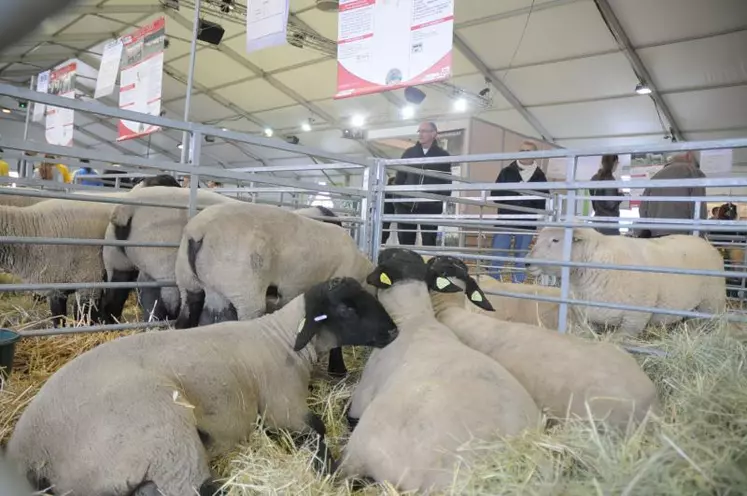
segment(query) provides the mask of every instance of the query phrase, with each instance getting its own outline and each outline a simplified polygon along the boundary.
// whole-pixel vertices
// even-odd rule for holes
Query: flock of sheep
[[[557,304],[487,295],[485,289],[554,294],[555,288],[503,284],[483,276],[471,277],[464,262],[448,255],[425,258],[401,247],[382,250],[376,265],[366,258],[330,211],[314,207],[295,211],[243,202],[198,189],[198,213],[190,219],[185,209],[153,206],[160,203],[187,206],[189,193],[160,175],[125,193],[101,193],[140,204],[91,203],[67,200],[44,200],[29,206],[0,206],[0,227],[5,235],[100,239],[172,246],[0,246],[1,267],[28,282],[176,281],[177,287],[140,289],[139,302],[150,318],[176,319],[175,329],[129,335],[100,345],[64,365],[43,386],[21,416],[4,451],[10,463],[37,491],[52,487],[53,494],[154,496],[213,495],[221,488],[209,468],[209,460],[233,448],[251,435],[259,414],[270,429],[285,429],[316,444],[315,469],[355,481],[388,481],[401,490],[443,490],[451,486],[476,453],[460,449],[471,440],[511,436],[574,416],[603,420],[620,429],[660,408],[655,387],[631,355],[614,345],[550,331],[557,326]],[[571,291],[574,298],[716,313],[724,310],[726,294],[722,278],[571,268]],[[588,228],[573,230],[573,261],[723,270],[723,259],[708,243],[694,236],[642,239],[603,236]],[[325,424],[306,404],[313,365],[329,352],[329,374],[341,377],[347,373],[341,350],[345,346],[373,347],[346,413],[352,432],[339,460],[334,460],[325,443]],[[575,310],[571,318],[610,325],[628,333],[638,333],[648,324],[669,323],[672,316],[590,307]],[[130,289],[83,291],[94,304],[90,314],[102,323],[119,320]],[[564,229],[543,228],[528,258],[560,260]],[[48,294],[57,326],[66,312],[67,293]],[[529,264],[529,271],[555,273],[559,267]]]

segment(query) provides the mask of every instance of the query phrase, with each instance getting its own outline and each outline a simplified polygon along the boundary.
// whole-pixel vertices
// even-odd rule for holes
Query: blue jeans
[[[527,255],[529,246],[532,239],[533,233],[525,234],[495,234],[492,241],[492,247],[494,251],[493,256],[510,256],[509,249],[512,236],[515,236],[514,256],[523,258]],[[487,273],[496,279],[500,279],[501,271],[504,265],[503,261],[493,261],[492,269]],[[524,282],[526,275],[522,270],[521,272],[512,272],[512,282],[519,283]],[[523,262],[515,262],[516,269],[523,269],[525,265]]]

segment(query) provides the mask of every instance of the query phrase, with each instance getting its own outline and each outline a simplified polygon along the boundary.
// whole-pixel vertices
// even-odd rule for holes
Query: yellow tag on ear
[[[451,282],[447,279],[443,277],[438,277],[436,280],[436,285],[438,289],[443,289],[451,284]]]
[[[380,282],[387,285],[391,285],[392,283],[390,279],[385,273],[381,273],[380,278]]]
[[[297,331],[297,333],[299,333],[303,330],[305,323],[306,319],[304,317],[300,322]]]
[[[472,301],[479,302],[483,301],[483,297],[482,296],[478,291],[474,291],[471,296],[470,298]]]

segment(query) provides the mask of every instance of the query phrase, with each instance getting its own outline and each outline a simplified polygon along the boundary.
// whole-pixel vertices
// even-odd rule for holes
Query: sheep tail
[[[188,263],[193,275],[197,279],[199,279],[197,274],[196,265],[196,259],[199,252],[201,250],[204,239],[196,240],[192,238],[189,238],[187,248]]]

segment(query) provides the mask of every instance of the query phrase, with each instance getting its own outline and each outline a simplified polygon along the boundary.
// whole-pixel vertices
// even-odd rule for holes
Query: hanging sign
[[[46,105],[45,139],[49,144],[63,146],[73,146],[74,122],[74,110]],[[54,69],[50,73],[48,91],[50,94],[68,98],[75,98],[75,83],[77,66],[77,62],[72,62]]]
[[[106,45],[103,51],[100,66],[97,77],[94,95],[95,99],[111,94],[114,89],[120,65],[123,48],[122,41],[118,39],[110,42]]]
[[[51,71],[47,70],[39,74],[37,78],[36,91],[42,93],[48,93],[49,82]],[[32,118],[34,122],[40,122],[45,115],[45,104],[37,102],[35,101],[33,111],[33,116]]]
[[[164,58],[165,18],[161,17],[150,24],[141,28],[133,33],[122,37],[123,52],[122,69],[120,77],[119,108],[156,116],[160,115]],[[133,121],[119,120],[117,141],[121,141],[140,137],[158,131],[160,127]]]
[[[289,9],[289,0],[247,0],[246,34],[246,51],[249,53],[275,46],[286,44]]]
[[[445,80],[451,76],[454,14],[454,0],[340,0],[338,18],[338,66],[336,99],[392,90],[398,88]]]

